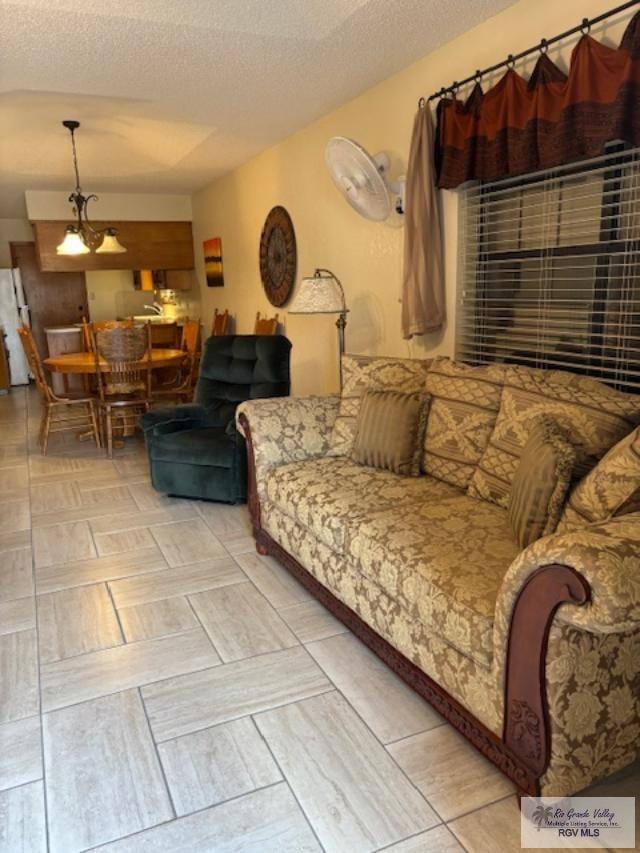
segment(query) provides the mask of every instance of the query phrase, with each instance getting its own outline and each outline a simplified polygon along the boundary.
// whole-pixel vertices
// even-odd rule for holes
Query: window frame
[[[613,303],[614,274],[610,257],[619,253],[622,239],[624,257],[628,251],[632,258],[631,265],[638,263],[638,297],[640,301],[640,233],[624,236],[621,208],[625,201],[624,168],[640,163],[640,149],[618,142],[608,146],[602,157],[552,169],[488,183],[469,184],[463,190],[461,205],[457,308],[455,343],[456,357],[475,363],[511,363],[529,366],[570,370],[591,376],[619,388],[640,393],[640,326],[638,330],[638,355],[626,361],[631,365],[627,373],[638,373],[635,383],[610,377],[611,371],[619,368],[607,364],[606,349],[607,311]],[[498,356],[495,351],[501,346],[492,340],[491,321],[498,323],[501,319],[491,318],[487,300],[504,297],[504,285],[492,270],[491,264],[510,263],[517,268],[518,288],[522,287],[523,261],[582,256],[596,259],[585,355],[577,354],[573,360],[569,352],[559,353],[557,365],[543,348],[528,358],[519,358],[517,353]],[[500,233],[487,220],[493,215],[487,203],[502,187],[515,193],[524,189],[544,186],[550,179],[562,190],[566,180],[576,176],[585,176],[602,170],[603,190],[598,219],[598,241],[561,244],[558,236],[563,223],[560,206],[556,221],[557,246],[492,250],[488,246],[491,237]],[[476,205],[477,233],[474,237],[476,248],[472,304],[467,304],[469,283],[468,236],[464,219],[472,205]],[[640,180],[636,188],[635,177],[630,197],[633,217],[636,204],[640,206]],[[524,196],[520,196],[518,211],[522,230]],[[474,335],[474,344],[462,343],[463,335]],[[538,305],[545,284],[538,278]],[[513,324],[513,335],[521,331]],[[523,344],[529,340],[524,333]],[[635,229],[633,219],[629,227]],[[629,301],[635,299],[635,290]],[[518,304],[513,300],[514,311]],[[562,281],[562,274],[555,279]]]

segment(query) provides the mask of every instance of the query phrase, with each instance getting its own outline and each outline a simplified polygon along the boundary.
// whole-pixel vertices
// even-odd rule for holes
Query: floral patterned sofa
[[[258,551],[275,556],[320,600],[509,777],[524,794],[568,795],[632,762],[638,755],[640,738],[640,397],[623,394],[595,381],[567,373],[498,365],[472,368],[443,358],[430,361],[344,356],[342,396],[249,401],[238,406],[237,426],[247,439],[249,455],[249,505]],[[506,508],[511,482],[532,424],[540,412],[558,419],[579,451],[574,484],[555,531],[521,550],[509,525]],[[425,392],[431,397],[420,477],[407,477],[353,463],[350,456],[362,394],[375,387]]]

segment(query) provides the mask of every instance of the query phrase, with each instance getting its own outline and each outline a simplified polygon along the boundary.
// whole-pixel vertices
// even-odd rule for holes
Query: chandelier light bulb
[[[90,249],[85,243],[77,229],[73,226],[67,226],[63,241],[57,247],[56,251],[58,255],[76,256],[89,253]]]
[[[118,241],[116,229],[108,228],[100,245],[96,249],[96,254],[117,254],[124,253],[128,250]]]

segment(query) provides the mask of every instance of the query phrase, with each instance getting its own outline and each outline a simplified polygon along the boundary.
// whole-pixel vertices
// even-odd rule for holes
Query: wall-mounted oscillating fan
[[[404,177],[395,182],[388,181],[389,157],[385,152],[372,156],[360,145],[352,139],[336,136],[328,142],[325,152],[325,159],[335,185],[352,207],[365,218],[377,221],[382,221],[388,218],[392,208],[391,194],[394,198],[394,207],[397,213],[404,213]]]

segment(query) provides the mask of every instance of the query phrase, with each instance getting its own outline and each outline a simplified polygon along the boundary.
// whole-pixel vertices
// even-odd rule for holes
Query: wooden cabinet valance
[[[128,251],[121,254],[98,254],[94,252],[79,256],[65,256],[56,254],[56,247],[62,241],[67,221],[39,220],[32,223],[34,231],[37,253],[41,269],[48,272],[68,272],[73,271],[157,269],[170,270],[185,270],[194,268],[193,236],[191,223],[182,221],[130,221],[92,222],[96,229],[112,226],[118,230],[118,240]]]

